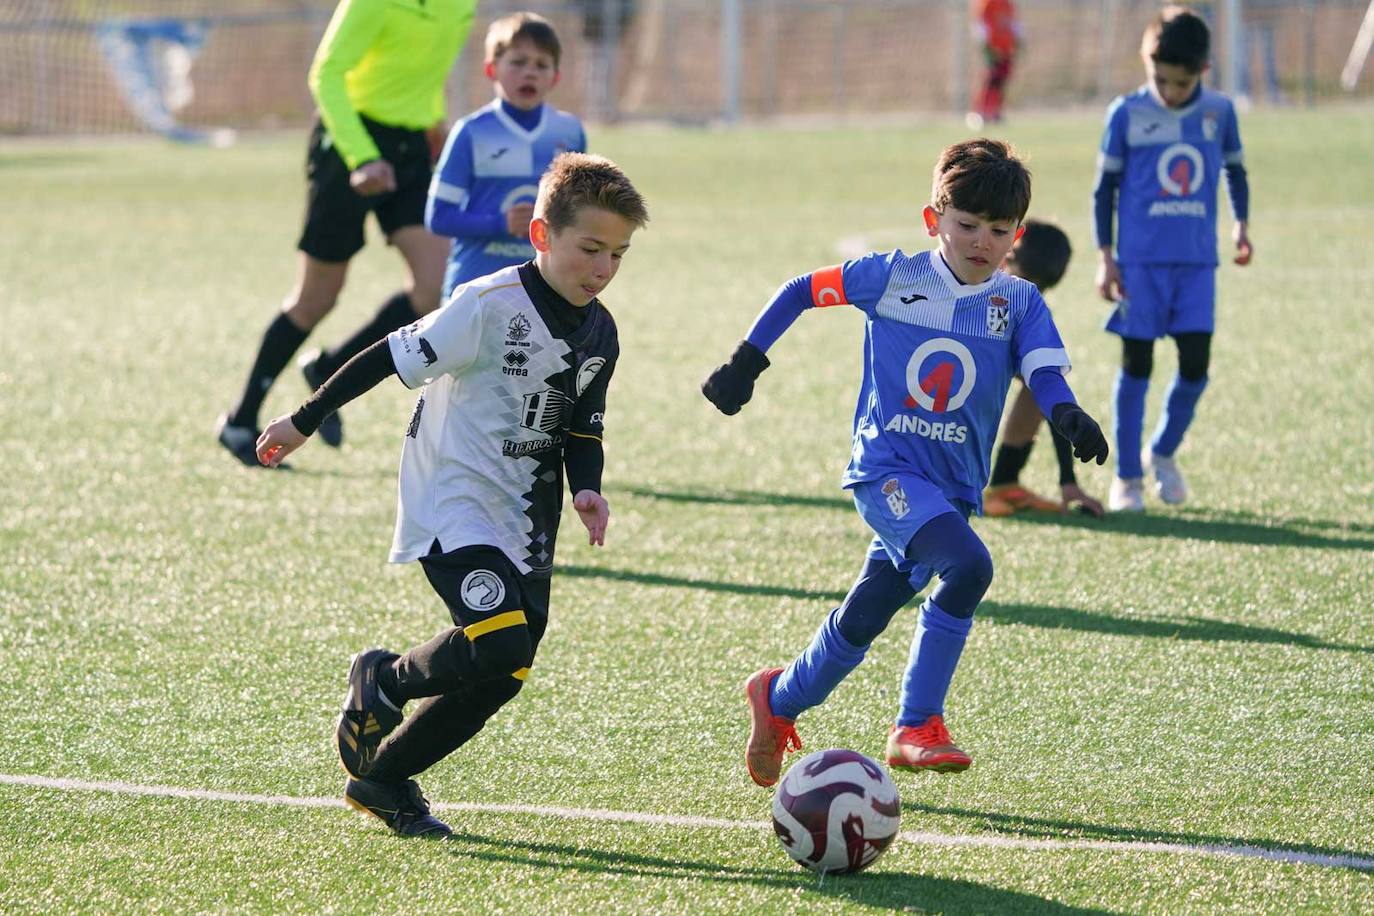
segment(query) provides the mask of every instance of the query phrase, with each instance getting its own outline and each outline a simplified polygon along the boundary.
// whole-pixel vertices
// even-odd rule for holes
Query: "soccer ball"
[[[900,825],[900,796],[887,772],[867,756],[847,749],[832,749],[810,753],[791,767],[782,779],[773,799],[774,830],[788,855],[801,865],[819,873],[855,873],[871,865],[894,840]]]

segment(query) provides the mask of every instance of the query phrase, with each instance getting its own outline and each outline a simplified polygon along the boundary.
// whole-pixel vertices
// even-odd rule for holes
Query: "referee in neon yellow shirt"
[[[350,259],[364,246],[364,221],[373,212],[389,243],[403,256],[408,272],[407,284],[384,303],[374,318],[335,350],[308,354],[301,364],[308,383],[316,388],[353,355],[393,330],[437,308],[449,241],[431,235],[424,227],[424,210],[432,166],[447,134],[443,86],[471,27],[478,0],[341,0],[310,66],[308,82],[320,116],[311,134],[307,162],[308,196],[296,284],[265,332],[238,403],[219,419],[218,441],[245,466],[259,468],[255,448],[260,407],[270,387],[317,324],[332,310],[344,285]],[[337,447],[342,441],[342,427],[336,415],[319,428],[322,440]]]

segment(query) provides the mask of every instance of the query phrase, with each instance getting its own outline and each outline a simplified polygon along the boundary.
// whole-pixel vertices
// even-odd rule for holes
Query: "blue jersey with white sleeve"
[[[505,110],[498,99],[457,123],[450,133],[430,185],[424,224],[433,233],[453,238],[444,283],[445,298],[460,284],[532,258],[535,253],[527,238],[517,238],[508,232],[505,213],[518,203],[534,203],[540,178],[555,156],[566,151],[586,151],[585,129],[577,117],[544,104],[537,122],[527,130]]]
[[[1236,219],[1248,219],[1248,196],[1237,117],[1230,99],[1220,93],[1200,88],[1194,99],[1178,109],[1167,107],[1146,87],[1116,99],[1108,109],[1098,164],[1097,245],[1111,243],[1111,188],[1116,185],[1117,233],[1117,260],[1123,264],[1170,264],[1217,265],[1218,186],[1224,167]]]
[[[1018,373],[1028,380],[1040,368],[1066,374],[1071,364],[1048,308],[1034,284],[998,271],[982,284],[961,284],[936,250],[909,255],[899,251],[872,254],[811,273],[809,308],[851,304],[866,314],[863,378],[856,405],[852,456],[843,478],[845,488],[899,473],[918,473],[940,489],[947,498],[981,508],[981,493],[989,477],[991,451],[1011,380]],[[765,312],[747,336],[763,350],[776,338]]]

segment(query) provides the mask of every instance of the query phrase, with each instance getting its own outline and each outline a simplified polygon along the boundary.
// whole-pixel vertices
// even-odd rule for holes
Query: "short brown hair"
[[[574,152],[566,152],[556,156],[541,178],[535,206],[535,215],[545,220],[553,232],[561,231],[574,223],[580,210],[586,207],[595,207],[614,213],[642,229],[649,219],[645,202],[623,171],[612,161],[600,156]]]
[[[493,21],[488,29],[485,41],[486,62],[494,62],[518,41],[525,40],[552,57],[556,69],[561,63],[561,43],[553,26],[547,19],[533,12],[517,12]]]
[[[1193,10],[1180,6],[1169,6],[1164,8],[1146,28],[1142,39],[1141,54],[1157,62],[1180,66],[1192,74],[1201,73],[1206,65],[1210,52],[1210,31],[1205,21]]]
[[[951,145],[943,151],[934,169],[931,206],[942,213],[949,206],[992,220],[1013,220],[1020,223],[1029,207],[1031,196],[1031,175],[1024,163],[1018,158],[1010,144],[985,137]]]

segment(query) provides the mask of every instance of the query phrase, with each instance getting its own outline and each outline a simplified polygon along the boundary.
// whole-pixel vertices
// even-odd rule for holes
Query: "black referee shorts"
[[[445,602],[456,625],[468,628],[510,612],[523,611],[529,632],[532,656],[547,626],[550,589],[549,578],[532,578],[521,573],[501,550],[490,546],[481,545],[462,547],[446,553],[435,552],[420,558],[421,565],[433,588]]]
[[[389,236],[398,229],[412,225],[423,225],[426,199],[432,171],[428,143],[423,131],[384,125],[362,116],[362,121],[384,159],[392,165],[396,176],[396,190],[367,198],[359,194],[349,185],[350,170],[338,152],[323,125],[317,120],[311,133],[306,165],[308,188],[307,210],[298,248],[315,259],[331,262],[349,261],[364,245],[364,223],[368,212],[374,212],[384,233]]]

